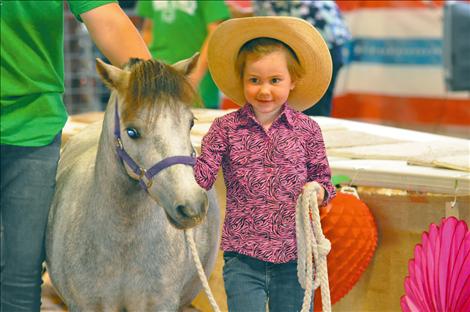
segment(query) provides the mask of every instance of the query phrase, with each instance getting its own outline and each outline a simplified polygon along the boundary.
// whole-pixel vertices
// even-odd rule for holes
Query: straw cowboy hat
[[[296,110],[302,111],[312,106],[322,97],[330,82],[332,74],[332,61],[327,45],[318,31],[309,23],[301,19],[292,17],[268,16],[264,17],[252,17],[231,19],[221,23],[211,36],[208,46],[208,66],[214,81],[221,91],[240,106],[245,104],[242,82],[236,71],[235,65],[240,48],[249,40],[260,37],[267,37],[279,40],[288,45],[296,54],[305,73],[301,78],[296,81],[296,86],[291,92],[288,99],[289,105]]]

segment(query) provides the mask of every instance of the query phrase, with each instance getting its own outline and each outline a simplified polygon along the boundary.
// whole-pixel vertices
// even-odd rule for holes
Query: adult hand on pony
[[[314,181],[306,183],[303,187],[303,193],[305,193],[307,191],[315,191],[317,196],[317,201],[319,206],[323,203],[325,192],[324,188],[317,182],[315,181]]]

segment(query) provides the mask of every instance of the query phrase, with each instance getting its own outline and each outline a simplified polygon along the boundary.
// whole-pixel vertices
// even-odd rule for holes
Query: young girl
[[[288,17],[252,17],[229,20],[221,24],[210,39],[208,55],[209,68],[215,82],[222,91],[242,107],[237,111],[216,119],[202,142],[201,153],[194,168],[197,182],[205,189],[211,189],[221,164],[227,191],[226,213],[222,236],[222,246],[225,262],[223,272],[229,310],[244,312],[266,311],[266,302],[270,311],[301,311],[304,292],[297,279],[297,258],[295,213],[296,201],[306,183],[318,183],[318,203],[325,205],[336,194],[330,180],[330,170],[320,129],[316,122],[300,112],[318,101],[328,86],[331,75],[331,60],[328,49],[320,35],[310,24],[300,19]]]

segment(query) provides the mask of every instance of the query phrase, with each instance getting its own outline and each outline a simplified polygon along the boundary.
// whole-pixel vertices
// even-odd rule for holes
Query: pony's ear
[[[129,78],[130,74],[128,71],[124,70],[109,64],[107,64],[100,59],[96,57],[96,69],[102,80],[108,88],[113,89],[117,89],[115,90],[121,91],[127,88],[129,82]]]
[[[197,64],[199,57],[200,53],[196,52],[193,56],[187,59],[182,60],[172,65],[173,67],[184,75],[186,76],[190,74],[195,68]]]

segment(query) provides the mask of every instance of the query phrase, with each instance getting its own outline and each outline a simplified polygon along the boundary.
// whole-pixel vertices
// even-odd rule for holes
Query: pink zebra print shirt
[[[273,123],[267,133],[257,121],[250,105],[248,104],[237,111],[216,119],[202,141],[201,155],[197,159],[194,169],[196,180],[204,189],[211,189],[221,164],[227,191],[226,212],[222,235],[222,250],[232,251],[272,263],[285,263],[297,258],[295,226],[295,209],[297,198],[307,182],[316,181],[323,186],[326,192],[323,204],[329,202],[335,194],[334,186],[330,182],[330,170],[320,129],[317,123],[305,115],[292,109],[285,103],[281,109],[281,114]]]

